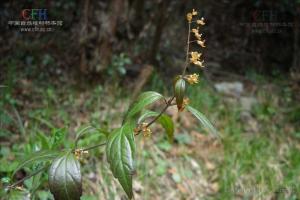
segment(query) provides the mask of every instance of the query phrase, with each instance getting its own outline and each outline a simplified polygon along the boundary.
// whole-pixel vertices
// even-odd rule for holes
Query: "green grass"
[[[265,199],[269,198],[282,199],[299,199],[300,166],[299,141],[297,134],[297,114],[295,110],[292,117],[284,110],[292,108],[295,103],[284,87],[279,85],[280,90],[267,95],[264,90],[259,90],[255,95],[258,102],[251,111],[251,115],[258,125],[257,131],[247,131],[247,125],[241,118],[241,107],[237,101],[228,101],[224,96],[217,94],[203,79],[200,84],[189,88],[187,94],[191,101],[191,105],[203,112],[213,123],[221,133],[222,139],[215,148],[208,136],[205,136],[204,141],[198,141],[191,131],[207,133],[205,129],[195,123],[195,128],[186,128],[179,122],[176,126],[176,142],[172,145],[167,142],[162,130],[158,126],[153,128],[155,134],[149,139],[137,138],[137,173],[134,177],[134,184],[136,199],[170,198],[175,199]],[[99,128],[113,128],[119,126],[122,120],[120,113],[125,112],[130,101],[130,91],[118,86],[102,85],[86,87],[82,90],[77,90],[67,84],[58,87],[57,84],[33,84],[28,88],[30,95],[17,96],[13,93],[17,86],[14,81],[9,83],[9,88],[1,92],[5,97],[0,100],[1,109],[7,111],[1,114],[1,134],[0,161],[1,187],[14,181],[9,178],[21,158],[37,150],[49,148],[51,138],[65,133],[65,138],[58,145],[62,148],[70,147],[75,136],[75,131],[84,125],[91,124]],[[111,174],[103,152],[103,147],[93,151],[83,160],[82,165],[84,176],[84,200],[121,198],[124,194],[120,186]],[[39,189],[35,189],[36,180],[30,179],[25,182],[25,193],[35,191],[35,199],[44,199],[52,198],[47,188],[47,174],[43,173],[40,178],[41,182]],[[154,74],[147,88],[169,94],[168,89],[159,75]],[[103,141],[103,136],[88,134],[78,144],[83,147],[90,146]],[[27,174],[39,167],[35,165],[24,169]],[[213,170],[208,169],[207,164],[208,160],[216,166]],[[214,184],[218,186],[214,192],[207,192]],[[16,109],[18,114],[14,113],[12,108]],[[217,154],[211,149],[217,148]]]

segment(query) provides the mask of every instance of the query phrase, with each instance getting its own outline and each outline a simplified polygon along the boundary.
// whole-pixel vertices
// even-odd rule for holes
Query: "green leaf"
[[[54,149],[60,146],[64,141],[65,137],[67,133],[67,130],[65,128],[62,128],[58,129],[54,129],[52,130],[51,143],[51,148]]]
[[[59,154],[60,153],[56,151],[52,151],[49,150],[45,151],[39,151],[34,153],[30,155],[22,161],[21,162],[15,170],[12,176],[19,170],[24,167],[34,163],[36,162],[49,161],[55,159]]]
[[[132,176],[134,172],[134,166],[135,148],[134,135],[133,131],[134,125],[132,122],[126,122],[121,128],[117,129],[109,136],[108,141],[106,148],[107,159],[110,165],[110,168],[115,178],[117,178],[122,186],[127,195],[130,199],[133,197],[132,186]]]
[[[141,122],[145,121],[145,119],[152,117],[156,117],[159,113],[152,111],[147,110],[143,111],[143,112],[139,118],[137,122],[139,123],[137,124],[143,123]]]
[[[15,200],[30,200],[30,194],[29,192],[25,190],[26,191],[11,190],[9,193],[4,195],[6,197],[0,196],[4,199]]]
[[[163,114],[159,117],[158,121],[162,126],[165,130],[166,131],[169,142],[172,143],[174,139],[174,124],[172,120],[169,116]]]
[[[181,78],[177,79],[179,80],[176,80],[174,87],[174,93],[176,100],[177,107],[180,112],[183,109],[182,104],[183,106],[183,101],[185,94],[185,80]]]
[[[166,131],[169,142],[172,143],[174,138],[174,124],[172,120],[168,115],[162,114],[158,119],[157,121],[165,130]],[[153,117],[155,117],[159,115],[159,113],[152,111],[146,110],[140,117],[138,120],[138,124],[139,123],[143,122],[146,118]]]
[[[77,134],[76,136],[75,143],[75,147],[77,147],[77,144],[79,140],[80,139],[87,134],[93,134],[94,137],[96,135],[94,134],[101,135],[102,135],[106,137],[107,138],[109,134],[109,132],[107,130],[93,127],[91,126],[87,126],[82,128],[75,134]]]
[[[212,133],[214,136],[219,137],[219,133],[218,132],[208,119],[200,112],[194,108],[190,106],[187,106],[186,109],[192,113],[202,124],[204,127],[208,129],[210,133]]]
[[[43,132],[37,132],[36,138],[38,142],[39,140],[41,144],[41,146],[42,148],[40,149],[51,149],[50,144],[51,146],[50,142],[50,138],[46,136]]]
[[[54,160],[49,169],[49,184],[51,193],[53,194],[56,200],[80,200],[80,196],[82,195],[82,182],[81,178],[80,165],[78,161],[75,157],[70,151],[62,156],[59,157]]]
[[[137,99],[130,107],[125,117],[125,120],[132,117],[139,112],[144,108],[149,105],[159,100],[164,98],[161,94],[153,91],[149,91],[141,94]]]

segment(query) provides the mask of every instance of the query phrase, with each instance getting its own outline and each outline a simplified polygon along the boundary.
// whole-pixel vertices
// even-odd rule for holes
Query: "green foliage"
[[[156,92],[152,91],[148,91],[141,94],[137,99],[131,106],[128,111],[125,117],[125,120],[133,117],[138,113],[144,108],[149,105],[159,100],[164,98],[163,95],[160,94]]]
[[[41,151],[33,153],[28,156],[22,161],[20,163],[16,168],[13,174],[13,175],[19,170],[25,167],[26,166],[31,165],[35,163],[40,162],[50,161],[54,159],[59,155],[59,152],[55,151],[45,150],[46,151]]]
[[[125,116],[123,124],[120,128],[115,129],[111,132],[106,126],[102,128],[91,126],[82,126],[77,130],[74,144],[70,144],[66,139],[68,132],[66,128],[55,128],[49,119],[52,113],[43,111],[39,112],[31,113],[31,118],[41,125],[45,125],[51,133],[48,135],[38,129],[34,137],[30,138],[31,143],[25,146],[28,153],[36,150],[44,149],[40,151],[32,153],[16,166],[12,168],[14,171],[13,175],[22,168],[25,168],[34,171],[28,177],[35,176],[30,180],[23,182],[29,187],[32,194],[41,195],[48,195],[39,193],[37,189],[44,178],[42,171],[34,172],[35,169],[44,170],[47,166],[51,165],[48,173],[50,190],[56,199],[79,199],[82,193],[81,178],[81,173],[78,159],[85,151],[85,149],[78,149],[78,146],[89,145],[92,143],[100,142],[100,144],[87,148],[89,150],[106,144],[106,154],[108,163],[113,174],[118,180],[129,198],[133,198],[132,183],[132,179],[135,169],[135,143],[134,134],[138,135],[140,132],[151,131],[148,126],[157,121],[165,130],[166,136],[171,144],[174,139],[174,124],[171,118],[164,113],[167,108],[174,105],[172,102],[175,96],[178,107],[180,110],[184,109],[183,100],[185,93],[185,80],[179,79],[175,85],[174,92],[174,96],[168,100],[160,93],[153,91],[143,92],[129,108]],[[207,119],[201,113],[190,107],[186,108],[195,115],[201,122],[206,127],[216,133],[216,131]],[[153,103],[163,99],[165,104],[163,110],[160,112],[145,110],[146,107]],[[48,105],[55,104],[58,102],[56,93],[52,90],[46,90],[50,101],[44,102]],[[156,172],[160,174],[166,171],[166,165],[162,164],[157,167]],[[174,180],[179,181],[177,176],[173,175]],[[144,121],[151,119],[150,123],[144,123]],[[165,144],[166,150],[171,148],[170,143],[167,148]],[[141,114],[138,118],[139,112]]]
[[[135,152],[134,133],[133,135],[134,124],[130,122],[126,122],[120,129],[117,129],[109,136],[108,141],[106,148],[107,159],[113,174],[119,181],[126,193],[130,199],[133,197],[132,188],[132,176],[134,172],[135,168],[134,164]]]
[[[114,77],[123,76],[126,74],[126,65],[128,65],[132,63],[131,59],[126,55],[127,54],[122,53],[117,56],[115,55],[113,55],[112,60],[110,67],[107,68],[107,72],[110,76]]]
[[[82,193],[82,184],[80,166],[79,162],[71,152],[67,152],[66,154],[62,156],[55,159],[52,163],[49,170],[49,183],[50,189],[55,198],[56,199],[61,200],[59,199],[74,200],[79,200]]]
[[[14,171],[12,176],[21,174],[21,169],[25,167],[26,176],[14,184],[10,185],[9,189],[13,189],[22,182],[26,187],[22,199],[27,198],[28,191],[36,198],[49,198],[49,193],[42,193],[37,189],[48,175],[48,179],[50,190],[55,199],[80,199],[82,194],[82,178],[79,160],[90,150],[106,145],[106,158],[113,176],[118,180],[129,199],[134,198],[133,189],[133,176],[135,172],[135,158],[136,148],[135,137],[142,133],[145,137],[150,136],[152,132],[150,126],[157,122],[164,128],[169,142],[160,143],[159,148],[167,151],[171,149],[171,144],[174,139],[174,123],[168,115],[164,114],[168,108],[175,105],[174,98],[179,111],[183,111],[187,104],[184,98],[186,94],[186,79],[188,83],[193,84],[198,82],[198,75],[186,75],[191,53],[189,48],[190,40],[188,39],[187,43],[186,60],[182,74],[178,76],[171,90],[171,97],[166,97],[155,91],[148,91],[141,94],[128,109],[124,117],[121,127],[115,129],[115,124],[104,114],[106,109],[101,107],[99,102],[102,102],[104,90],[101,86],[95,88],[91,97],[84,96],[77,102],[70,93],[67,99],[61,98],[54,84],[37,92],[44,97],[41,102],[42,106],[29,113],[29,117],[34,122],[24,124],[17,109],[18,102],[10,101],[16,119],[8,115],[0,115],[8,124],[15,120],[19,126],[21,135],[28,141],[23,147],[15,147],[16,151],[24,150],[19,156],[29,155],[16,166],[11,167]],[[81,122],[85,120],[85,116],[81,116],[80,127],[74,133],[66,128],[73,122],[72,117],[68,118],[69,110],[65,109],[55,113],[54,109],[58,104],[63,106],[67,104],[78,104],[84,114],[92,110],[90,126],[81,126]],[[126,65],[132,64],[130,58],[123,53],[117,56],[113,56],[111,64],[107,69],[108,75],[114,79],[126,74]],[[214,133],[217,132],[204,115],[191,107],[187,107],[200,121],[204,126]],[[55,58],[45,53],[41,60],[41,66],[46,67],[56,64]],[[140,113],[150,105],[161,100],[162,106],[161,112],[146,111],[139,117]],[[38,68],[39,59],[35,55],[25,56],[26,64]],[[167,171],[168,165],[160,159],[156,160],[161,162],[155,169],[156,173],[162,175]],[[183,179],[180,173],[173,173],[171,177],[176,183],[180,183]],[[62,128],[56,128],[55,122],[56,118],[63,118]],[[185,137],[177,137],[179,144],[188,142],[186,135],[181,134]],[[7,177],[2,179],[2,183],[9,185],[11,179]],[[189,34],[191,34],[191,20],[188,20],[189,26]],[[76,136],[73,143],[67,138]],[[199,52],[196,61],[201,64]],[[39,74],[40,79],[44,79],[44,74]],[[30,133],[26,132],[27,127],[31,127]],[[68,4],[60,4],[72,7],[73,3]],[[33,92],[30,87],[35,87],[30,84],[28,91]],[[195,18],[197,14],[194,10],[192,14]],[[43,172],[50,166],[48,173]],[[90,199],[87,195],[82,199]],[[8,100],[13,100],[8,94]],[[117,113],[118,117],[124,113]],[[148,123],[144,121],[151,119]],[[90,147],[81,147],[87,145]]]
[[[187,110],[191,112],[201,123],[204,127],[208,129],[210,133],[211,133],[215,136],[219,137],[219,136],[218,132],[207,118],[200,112],[194,108],[190,106],[186,106]]]
[[[157,119],[158,123],[165,129],[167,136],[168,139],[170,143],[172,143],[174,139],[174,124],[172,120],[168,115],[163,114]],[[153,111],[145,110],[141,115],[138,120],[138,124],[142,123],[142,122],[148,118],[152,117],[156,117],[160,114],[158,113]]]
[[[52,131],[52,135],[50,143],[51,145],[51,149],[55,149],[62,145],[65,139],[66,133],[67,135],[67,130],[63,128],[61,129],[53,129]]]

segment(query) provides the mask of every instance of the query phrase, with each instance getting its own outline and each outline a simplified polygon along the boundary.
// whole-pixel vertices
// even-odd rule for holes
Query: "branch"
[[[25,177],[11,185],[6,188],[11,189],[15,187],[26,180],[36,175],[44,170],[48,167],[50,166],[48,165],[47,165],[43,167],[29,175]]]
[[[182,73],[182,77],[185,75],[186,71],[187,68],[189,64],[188,59],[189,53],[190,39],[190,34],[191,30],[190,32],[191,27],[191,23],[189,23],[188,26],[188,36],[187,43],[186,56],[185,65]]]
[[[86,151],[91,150],[98,147],[106,145],[106,141],[105,143],[99,144],[89,147],[82,149],[82,151]]]
[[[168,106],[169,108],[172,102],[175,97],[174,95],[170,100],[169,98],[169,100],[166,104],[166,105],[161,111],[159,114],[159,115],[156,116],[152,121],[147,124],[147,127],[151,126],[155,121],[159,119],[159,118],[168,108]]]
[[[146,127],[148,128],[149,127],[155,122],[160,118],[158,117],[162,117],[160,116],[171,106],[175,104],[172,104],[173,99],[174,101],[175,96],[174,96],[167,101],[165,99],[166,104],[165,106],[161,111],[153,120],[148,123]],[[142,130],[137,130],[139,131],[135,133],[135,135],[139,135],[140,134]]]

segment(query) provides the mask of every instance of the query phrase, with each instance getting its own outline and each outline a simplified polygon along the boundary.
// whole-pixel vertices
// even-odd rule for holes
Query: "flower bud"
[[[176,80],[174,86],[174,93],[176,100],[177,107],[179,111],[182,111],[183,107],[183,101],[185,94],[185,88],[186,90],[185,84],[185,80],[182,78],[180,78]]]

